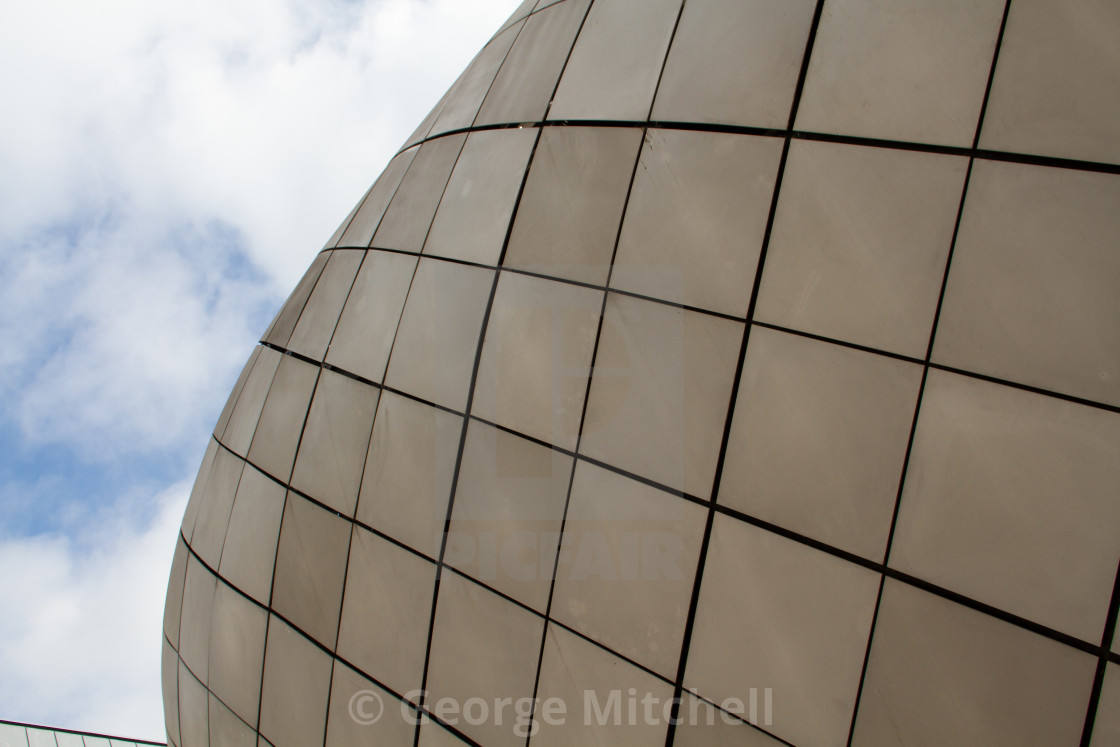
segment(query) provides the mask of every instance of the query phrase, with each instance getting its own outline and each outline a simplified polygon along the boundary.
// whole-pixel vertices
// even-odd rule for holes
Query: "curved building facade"
[[[1115,641],[1120,550],[1120,7],[1110,0],[821,0],[526,0],[471,63],[320,252],[251,355],[218,422],[184,517],[167,598],[162,669],[168,737],[172,745],[700,745],[828,747],[898,745],[1120,745],[1120,642]]]

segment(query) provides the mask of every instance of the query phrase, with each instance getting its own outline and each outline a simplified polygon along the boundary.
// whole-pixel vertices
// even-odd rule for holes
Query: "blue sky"
[[[9,7],[0,31],[0,229],[0,600],[0,717],[163,740],[159,677],[159,641],[164,593],[176,531],[209,432],[257,336],[322,244],[461,69],[515,7],[518,0],[196,0],[73,2],[46,0]]]

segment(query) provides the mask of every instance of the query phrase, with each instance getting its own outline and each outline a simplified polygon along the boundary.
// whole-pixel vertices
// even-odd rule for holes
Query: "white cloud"
[[[44,0],[9,7],[0,28],[0,206],[0,433],[16,434],[0,455],[0,522],[5,504],[35,505],[35,490],[66,483],[92,462],[117,475],[140,458],[182,466],[181,475],[156,495],[136,490],[77,514],[92,517],[78,534],[17,537],[0,531],[0,717],[162,738],[158,645],[164,589],[184,496],[206,436],[256,335],[334,228],[468,61],[518,3],[514,0],[170,0],[164,2]],[[17,461],[45,447],[68,467],[67,481]]]
[[[95,531],[80,539],[54,535],[0,540],[0,567],[14,571],[0,574],[0,596],[5,602],[0,618],[0,702],[5,703],[5,717],[51,725],[132,736],[163,739],[163,726],[160,694],[160,652],[164,598],[174,544],[190,485],[182,482],[140,505],[128,500],[103,515]],[[128,520],[130,512],[138,512],[144,520]]]
[[[0,124],[0,198],[7,207],[0,219],[0,235],[11,237],[79,212],[96,211],[120,199],[137,215],[160,218],[171,209],[228,222],[245,232],[250,257],[287,288],[408,134],[516,3],[455,0],[380,0],[372,2],[266,2],[262,0],[206,0],[153,3],[126,0],[92,3],[46,0],[13,8],[0,32],[0,69],[11,71],[0,82],[0,92],[10,113]]]
[[[128,0],[93,3],[48,0],[17,6],[0,29],[0,97],[11,114],[0,121],[0,301],[0,392],[26,437],[35,443],[75,443],[86,458],[104,458],[106,449],[164,449],[210,425],[254,337],[320,246],[450,82],[508,13],[515,2],[382,0],[362,3],[207,0],[150,3]],[[246,283],[228,264],[233,257],[263,273]],[[216,229],[230,233],[223,245],[214,246]]]
[[[142,226],[134,224],[104,232],[88,231],[71,246],[57,240],[40,241],[32,251],[3,262],[11,291],[0,330],[9,343],[0,361],[9,416],[17,423],[27,444],[64,443],[84,459],[111,460],[127,453],[159,453],[181,448],[212,425],[233,371],[244,361],[271,297],[261,275],[240,278],[231,265],[221,230],[178,226]],[[173,231],[198,234],[185,240],[201,256],[190,256],[174,245],[183,241]]]

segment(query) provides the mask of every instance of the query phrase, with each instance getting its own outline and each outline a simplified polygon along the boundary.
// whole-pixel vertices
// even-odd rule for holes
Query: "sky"
[[[164,740],[159,674],[161,622],[171,557],[185,502],[214,423],[255,341],[316,253],[438,98],[517,5],[517,0],[41,0],[6,4],[0,34],[0,316],[0,718]]]

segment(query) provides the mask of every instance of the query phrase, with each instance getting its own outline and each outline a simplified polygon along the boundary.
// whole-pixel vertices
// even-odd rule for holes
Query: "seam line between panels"
[[[540,140],[543,135],[543,130],[538,127],[534,146],[526,163],[521,185],[510,218],[505,239],[499,260],[499,266],[503,265],[508,246],[516,220],[521,201],[536,155]],[[594,5],[595,0],[589,0],[588,5],[580,21],[556,78],[542,117],[547,120],[548,114],[553,104],[554,99],[569,63],[576,44]],[[540,674],[541,658],[539,654],[534,675],[533,699],[531,706],[529,718],[531,724],[535,716],[535,701]],[[541,655],[543,655],[544,640],[547,635],[549,612],[552,599],[552,588],[550,583],[550,590],[545,610],[542,631]],[[568,495],[570,497],[571,483],[576,463],[573,457],[569,478]],[[469,422],[464,422],[463,439],[464,443],[460,445],[465,447],[465,438]],[[563,518],[560,530],[561,543],[563,535]],[[448,528],[449,530],[451,512],[449,508],[448,517]],[[568,496],[566,497],[564,512],[566,516]],[[532,735],[526,735],[526,744],[527,746]],[[498,277],[496,275],[494,290],[495,295]],[[486,327],[489,323],[489,309],[488,307]],[[486,329],[484,329],[481,335],[484,341]],[[588,388],[590,385],[590,370],[588,376]],[[480,357],[483,343],[480,341]],[[557,549],[557,559],[559,556],[559,543]],[[471,419],[472,415],[468,414],[467,421]],[[584,409],[586,409],[586,397],[585,395]],[[418,729],[416,737],[420,735]],[[533,12],[537,12],[535,6]],[[473,383],[472,385],[472,397],[473,395]],[[510,429],[509,432],[516,433]],[[577,450],[578,448],[578,437],[577,439]],[[477,418],[481,422],[486,422]],[[482,107],[480,104],[480,112]],[[426,661],[425,670],[427,665]]]
[[[1120,613],[1120,563],[1118,563],[1117,574],[1102,636],[1100,652],[1095,672],[1081,740],[1081,747],[1090,747],[1096,719],[1099,709],[1102,690],[1108,663],[1110,659],[1114,661],[1120,660],[1120,656],[1112,653],[1111,648],[1117,626],[1117,620]]]
[[[277,542],[272,566],[273,572],[270,587],[269,602],[268,606],[269,614],[266,619],[265,638],[265,651],[262,657],[261,687],[258,700],[257,733],[261,733],[261,718],[263,707],[263,698],[267,657],[267,645],[272,615],[277,614],[274,609],[274,599],[276,580],[275,570],[277,566],[284,521],[289,500],[288,492],[286,490],[281,516],[281,521],[277,533]],[[309,398],[305,411],[292,461],[292,467],[289,471],[286,483],[280,481],[287,489],[290,485],[295,463],[305,430],[311,403]],[[321,369],[316,375],[316,380],[312,390],[312,398],[321,376]],[[244,461],[250,463],[248,456],[250,449],[247,449]],[[257,469],[265,474],[269,474],[264,469]],[[298,630],[295,625],[290,626]]]
[[[220,703],[250,731],[256,734],[257,730],[251,726],[234,710],[232,706],[214,692],[210,687],[209,682],[203,682],[194,672],[186,662],[177,656],[177,661],[182,661],[183,666],[187,669],[190,675],[206,690],[208,697],[212,697]],[[215,572],[196,555],[196,559],[212,572],[219,583],[223,583],[241,596],[251,601],[254,605],[263,609],[267,615],[268,609],[249,597],[244,592],[227,581]],[[164,641],[171,642],[164,636]],[[209,702],[207,709],[209,715]],[[262,657],[264,651],[262,646]]]
[[[827,545],[725,507],[716,505],[716,512],[725,514],[852,562],[941,597],[1013,624],[1090,654],[1099,656],[1101,660],[1100,667],[1104,667],[1107,662],[1120,660],[1120,656],[1110,652],[1108,648],[1112,632],[1115,626],[1116,609],[1120,600],[1120,594],[1114,594],[1109,623],[1104,640],[1100,648],[1050,629],[956,593],[939,587],[907,574],[887,568],[875,563]],[[256,606],[279,618],[316,646],[404,702],[424,713],[458,734],[460,733],[433,715],[422,705],[413,704],[360,668],[330,650],[281,614],[253,598],[212,568],[197,553],[186,541],[185,536],[180,532],[181,537],[190,554],[214,576]],[[274,482],[328,512],[350,521],[355,526],[361,527],[418,557],[431,561],[427,556],[389,536],[356,520],[350,519],[302,492],[286,485],[280,480],[230,450],[215,438],[221,447],[234,456],[257,469]],[[567,625],[553,620],[556,625],[599,648],[635,666],[660,680],[673,684],[670,680]],[[453,572],[475,583],[532,614],[537,617],[543,617],[540,613],[506,594],[451,567],[446,567]],[[676,493],[682,497],[697,503],[708,503],[694,497]],[[705,701],[722,712],[729,713],[725,710],[701,697]],[[652,483],[653,487],[673,493],[662,486]],[[731,714],[745,723],[750,723],[736,714]],[[550,620],[547,616],[543,616],[546,626]],[[518,435],[515,431],[503,428],[508,432]],[[266,621],[266,646],[268,625]],[[262,693],[263,691],[263,666],[262,668]],[[258,725],[260,706],[258,703]],[[601,465],[609,469],[610,465]],[[177,660],[181,658],[177,652]],[[487,422],[476,417],[481,422]],[[197,679],[192,670],[191,674]],[[229,706],[219,699],[228,708]]]
[[[344,313],[354,287],[365,263],[369,259],[370,251],[366,250],[360,261],[337,317],[327,345],[323,353],[323,370],[332,370],[325,364],[325,360],[329,355],[331,346],[343,313]],[[347,537],[346,561],[343,570],[342,589],[339,601],[334,650],[337,652],[341,628],[343,607],[345,600],[345,592],[354,532],[352,524]],[[330,704],[333,690],[334,666],[332,660],[331,671],[328,679],[327,698],[327,713],[324,719],[323,732],[323,743],[326,744],[330,718]],[[306,419],[310,417],[310,408],[314,403],[315,396],[318,392],[318,384],[322,379],[321,373],[317,380],[315,393],[312,398]],[[294,479],[294,468],[300,456],[298,446],[293,462],[293,471],[292,476]],[[379,390],[377,404],[374,409],[374,420],[380,404],[381,393]],[[363,459],[362,472],[364,477],[365,462]],[[355,514],[357,509],[357,497],[355,497]],[[373,423],[371,420],[370,427],[371,435]],[[332,511],[337,515],[342,516],[336,511]],[[277,542],[279,548],[279,534]]]
[[[463,259],[418,253],[404,250],[372,246],[370,250],[416,257],[427,257],[431,259],[461,265],[489,270],[500,269],[507,272],[569,285],[600,291],[608,290],[614,293],[652,302],[671,307],[704,314],[710,316],[743,323],[745,317],[729,314],[643,294],[637,292],[597,285],[589,282],[563,277],[549,275],[545,273],[520,268],[486,264]],[[363,249],[347,247],[337,249],[333,251],[363,251]],[[259,340],[262,344],[267,341]]]
[[[488,96],[502,69],[505,65],[517,41],[535,10],[532,10],[522,18],[515,21],[503,31],[493,37],[491,41],[512,28],[516,25],[518,27],[504,55],[488,85],[486,91],[479,101],[478,106],[471,120],[471,124],[465,129],[469,130],[475,127],[475,124]]]
[[[719,453],[715,468],[691,596],[682,641],[674,688],[674,699],[665,743],[666,747],[673,747],[683,698],[684,682],[698,610],[717,509],[717,502],[731,434],[754,315],[777,211],[791,144],[791,133],[798,111],[823,7],[824,0],[817,0],[805,46],[791,104],[779,162],[775,176],[771,199],[757,263],[732,385],[729,397]],[[751,723],[755,729],[772,736],[771,731]]]
[[[272,614],[273,600],[275,589],[275,571],[279,553],[280,537],[283,527],[283,517],[287,512],[288,494],[286,489],[282,503],[281,510],[281,520],[277,530],[276,547],[273,554],[272,572],[269,587],[269,597],[268,599],[265,632],[265,649],[262,653],[262,659],[260,681],[260,691],[258,694],[258,708],[256,720],[257,726],[255,731],[260,735],[261,729],[261,721],[263,698],[265,665],[267,657],[267,646]],[[252,441],[256,438],[256,431],[259,426],[259,419],[260,415],[258,413],[258,422],[254,426],[254,431],[245,450],[245,455],[243,458],[246,464],[251,464],[249,457],[251,450]],[[261,412],[263,413],[264,404],[267,403],[268,396],[275,381],[275,372],[272,380],[269,384],[268,391],[262,401],[262,407]],[[222,448],[225,448],[232,453],[236,454],[218,439],[214,438]],[[197,556],[194,551],[186,541],[184,536],[184,541],[190,553]],[[282,485],[287,488],[286,484],[276,478],[273,478]],[[271,474],[258,468],[262,473],[272,477]],[[322,269],[319,275],[316,279],[316,285],[322,274]],[[281,354],[292,354],[280,349]],[[272,347],[269,343],[260,343]],[[310,300],[310,292],[307,299]],[[279,363],[276,370],[279,371]],[[315,380],[318,381],[318,373]],[[325,262],[323,269],[325,271]]]
[[[920,358],[768,322],[751,319],[749,324],[798,336],[911,363],[1040,395],[1115,413],[1120,413],[1120,406],[1097,401],[1037,386],[956,367]],[[502,271],[629,297],[725,320],[742,323],[746,319],[702,308],[632,292],[510,267],[500,267],[400,250],[376,248],[371,251],[385,252],[458,264],[489,270],[498,269]],[[455,414],[464,414],[442,405],[432,403],[398,389],[381,384],[331,364],[319,361],[266,340],[258,340],[259,344],[311,364],[323,367],[359,381],[391,391]],[[339,249],[333,251],[364,251],[360,249]],[[939,312],[941,302],[940,297],[937,308]]]
[[[415,258],[414,264],[404,298],[401,304],[401,309],[394,327],[393,336],[381,375],[382,380],[381,384],[333,366],[332,369],[356,379],[357,381],[377,387],[383,390],[386,389],[384,382],[388,377],[392,357],[402,321],[420,264],[421,254],[406,253]],[[361,496],[361,483],[359,483],[359,495],[355,505],[355,515],[356,515]],[[378,404],[375,411],[374,426],[376,425],[376,416],[380,409],[381,401],[379,394]],[[365,464],[363,462],[363,471],[362,480],[364,481]]]
[[[517,195],[514,200],[498,260],[498,266],[492,269],[493,274],[491,287],[486,307],[480,327],[468,390],[468,394],[451,481],[444,521],[444,527],[437,562],[421,683],[420,707],[425,705],[431,654],[445,554],[467,435],[484,344],[501,273],[500,268],[504,258],[525,186],[529,169],[542,133],[538,128],[532,149],[526,163]],[[414,747],[418,747],[422,724],[417,722],[413,743]],[[456,165],[466,144],[466,139],[456,159]],[[448,184],[454,171],[454,166],[448,177]],[[445,183],[441,203],[447,187]]]
[[[338,248],[343,238],[356,218],[362,207],[372,194],[380,178],[380,174],[371,185],[366,190],[349,216],[344,219],[344,225],[338,233],[338,238],[333,245],[329,244],[323,247],[322,251]],[[391,162],[401,154],[395,153],[386,164],[385,169],[386,171]],[[384,170],[380,173],[384,174]]]
[[[1043,396],[1110,412],[1120,413],[1120,406],[1100,402],[1036,386],[943,364],[928,360],[881,349],[767,322],[752,320],[753,325],[847,348],[927,367],[931,369],[955,374]],[[937,307],[939,314],[940,300]]]
[[[1097,646],[950,590],[888,567],[883,563],[866,558],[729,507],[695,496],[594,458],[525,434],[473,414],[468,415],[428,401],[400,390],[379,385],[348,373],[350,377],[366,384],[442,411],[490,426],[572,458],[577,462],[585,462],[690,502],[758,527],[783,537],[920,588],[996,618],[1095,655],[1100,652]],[[215,437],[215,441],[223,448],[252,466],[285,489],[315,504],[324,510],[342,516],[334,509],[301,491],[290,486],[246,458],[237,454]],[[371,526],[350,517],[343,517],[357,525],[420,557],[433,561],[434,559]],[[340,369],[332,369],[344,374]]]
[[[589,363],[583,403],[562,514],[557,547],[550,578],[549,591],[545,609],[545,619],[542,631],[536,666],[529,719],[532,724],[536,717],[536,706],[541,680],[544,654],[552,621],[551,610],[555,593],[556,579],[561,551],[566,533],[567,516],[570,505],[580,446],[589,403],[609,292],[604,287],[591,359]],[[646,131],[643,127],[642,137],[635,154],[627,189],[621,208],[605,285],[609,286],[617,250],[645,141]],[[554,98],[563,77],[563,70],[552,93]],[[594,5],[592,0],[583,21],[589,17]],[[532,734],[526,738],[526,747],[531,744]],[[579,37],[578,32],[568,59]],[[552,99],[547,110],[551,111]],[[580,33],[584,27],[581,22]]]
[[[292,323],[291,331],[284,339],[283,345],[286,346],[291,343],[291,338],[304,314],[316,288],[322,280],[329,264],[334,255],[334,249],[325,249],[320,251],[317,255],[327,251],[331,252],[324,262],[305,298],[295,319]]]
[[[211,690],[207,676],[207,682],[204,682],[182,656],[178,651],[175,651],[176,655],[176,667],[180,663],[195,680],[206,690],[208,695],[212,696],[228,709],[253,732],[257,731],[251,727],[238,715],[234,709],[219,696]],[[190,555],[194,557],[203,567],[215,577],[216,582],[220,583],[224,583],[239,594],[247,599],[250,599],[244,592],[227,581],[215,571],[192,549],[188,548]],[[162,638],[170,645],[170,639],[164,634]],[[251,600],[257,606],[267,610],[258,602]],[[209,714],[209,706],[207,706],[207,711]],[[177,695],[180,693],[177,688]],[[171,650],[175,650],[173,645]],[[181,712],[181,703],[179,709]]]
[[[220,581],[254,606],[260,608],[270,617],[274,616],[287,625],[302,638],[333,660],[338,661],[371,682],[403,703],[415,708],[415,704],[407,700],[394,689],[346,659],[338,655],[284,615],[263,604],[248,594],[243,590],[220,575],[191,549],[192,556]],[[267,653],[267,635],[262,657]],[[213,696],[229,708],[229,706],[216,695]],[[192,670],[187,666],[188,671],[197,679]],[[329,695],[327,701],[329,710]],[[263,692],[263,678],[261,685]]]
[[[409,147],[415,147],[416,151],[412,156],[401,177],[394,189],[382,212],[371,232],[369,242],[363,248],[367,249],[372,248],[373,240],[384,220],[393,201],[396,197],[415,163],[420,151],[420,143]],[[388,170],[394,160],[404,154],[410,148],[406,148],[399,153],[393,155],[387,163],[382,175]],[[376,187],[377,183],[380,179],[380,175],[370,189],[370,195]],[[336,246],[336,248],[350,248],[348,247]],[[341,242],[342,236],[339,237]],[[344,231],[343,236],[346,236]]]
[[[468,130],[457,152],[454,160],[441,189],[440,196],[432,213],[431,219],[428,222],[423,239],[420,243],[420,249],[417,256],[433,256],[424,253],[431,229],[439,213],[443,200],[446,195],[446,191],[454,174],[457,165],[465,148],[471,132]],[[402,307],[402,319],[404,311]],[[388,373],[388,365],[385,372]]]
[[[234,591],[245,600],[269,614],[278,618],[321,651],[333,657],[334,655],[329,648],[305,631],[290,619],[257,600],[239,587],[221,575],[191,549],[191,555],[213,575],[219,581]],[[387,691],[395,693],[392,689],[382,684],[375,679],[365,675],[367,679],[370,679]],[[363,672],[343,658],[338,659],[358,672]]]
[[[673,747],[684,693],[684,680],[698,608],[716,514],[735,515],[731,510],[721,511],[716,502],[721,484],[723,468],[726,461],[738,394],[752,327],[751,323],[775,215],[790,143],[787,138],[782,148],[764,236],[762,243],[747,314],[747,322],[744,326],[728,403],[718,456],[709,499],[703,502],[707,513],[699,551],[697,566],[681,646],[681,650],[674,685],[674,697],[665,747]],[[754,724],[749,725],[774,738],[772,733]]]
[[[889,573],[889,557],[892,549],[911,457],[929,373],[934,342],[950,271],[952,258],[966,201],[974,161],[970,157],[965,173],[953,231],[947,252],[940,290],[932,322],[924,359],[911,359],[923,367],[914,405],[914,409],[897,485],[891,520],[879,573],[879,583],[850,724],[847,744],[851,747],[854,738],[859,709],[865,683],[887,576],[899,577]]]
[[[887,576],[887,565],[900,509],[901,498],[904,488],[929,370],[927,361],[923,366],[922,373],[914,403],[914,411],[912,416],[895,497],[889,529],[878,581],[876,596],[867,636],[867,641],[862,661],[849,724],[849,731],[846,744],[851,747],[853,741],[873,644]],[[936,327],[936,312],[933,326]],[[965,199],[962,194],[961,205]],[[971,160],[969,166],[969,174],[971,170]],[[965,182],[967,186],[967,173]]]
[[[332,247],[324,247],[323,252],[330,249],[339,250],[348,250],[369,249],[376,234],[393,200],[396,196],[414,162],[416,157],[419,153],[419,146],[415,145],[394,154],[389,160],[384,169],[367,191],[358,206],[353,216],[347,224],[346,229],[340,234],[338,242]],[[412,147],[417,149],[410,160],[386,205],[372,230],[369,243],[365,247],[341,243],[346,234],[361,208],[370,197],[381,179],[395,160]]]
[[[560,83],[563,78],[573,53],[576,44],[581,34],[596,0],[589,0],[588,5],[579,23],[562,65],[561,66],[543,114],[543,119],[547,121],[555,96],[558,91]],[[543,10],[559,3],[552,3],[538,10]],[[539,11],[535,8],[534,13]]]
[[[489,92],[517,39],[532,13],[531,12],[520,18],[511,19],[498,30],[482,47],[466,66],[425,118],[432,117],[432,123],[425,135],[413,141],[406,142],[405,147],[398,150],[394,157],[412,147],[444,136],[471,132],[477,129],[474,124]],[[434,129],[443,115],[444,109],[451,100],[450,96],[481,56],[499,37],[512,30],[514,26],[518,27],[512,40],[479,102],[478,107],[471,119],[471,124],[432,135]],[[434,111],[437,106],[439,111]]]
[[[850,722],[847,744],[852,747],[855,737],[860,707],[865,686],[887,577],[898,578],[889,567],[903,497],[931,364],[935,341],[963,216],[976,157],[977,148],[995,73],[1011,0],[1005,0],[1002,18],[994,46],[984,93],[965,172],[952,234],[947,248],[942,280],[929,334],[925,356],[921,363],[923,367],[906,447],[898,481],[895,500],[884,553],[878,588]],[[940,595],[953,600],[952,596]]]
[[[230,588],[246,601],[265,612],[274,615],[321,651],[327,654],[410,707],[432,718],[461,737],[473,743],[470,738],[442,720],[424,706],[405,699],[401,694],[366,671],[333,651],[290,619],[260,602],[218,572],[188,546],[189,553],[219,582]],[[650,675],[668,684],[672,684],[671,680],[566,624],[553,620],[554,624],[601,650],[621,659]],[[484,582],[476,579],[449,564],[446,569],[472,583],[480,586],[543,621],[546,617],[533,608]],[[355,526],[360,526],[419,557],[431,561],[428,557],[390,537],[355,521]],[[293,492],[324,509],[346,519],[335,511],[292,488]],[[724,709],[717,704],[710,704],[722,712],[742,720],[740,716]],[[230,705],[217,695],[211,692],[217,700],[237,715]],[[206,687],[185,661],[185,665],[193,677]],[[265,473],[274,482],[281,483]],[[165,634],[163,639],[170,643]]]
[[[802,337],[874,354],[984,381],[1109,412],[1120,413],[1120,406],[1097,401],[1037,386],[890,351],[767,322],[751,319],[750,324]],[[503,271],[569,285],[607,292],[740,323],[745,321],[745,317],[738,317],[641,294],[515,268],[493,266],[399,250],[377,248],[373,250],[460,264],[488,270],[499,269]],[[386,389],[420,401],[424,400],[396,389],[382,385],[328,363],[323,363],[266,340],[259,340],[259,344],[287,354],[314,365],[319,365],[359,381]],[[426,403],[449,412],[461,413],[445,406]],[[357,249],[340,249],[335,251],[357,251]]]
[[[471,124],[467,129],[471,129],[475,127],[480,113],[492,89],[515,46],[519,37],[535,11],[531,10],[530,12],[520,19],[515,20],[507,29],[515,25],[519,25],[513,39],[492,77],[486,91],[479,101],[478,106],[471,120]],[[499,32],[494,38],[501,34]]]
[[[572,458],[556,550],[550,577],[549,591],[546,601],[541,636],[541,641],[535,666],[533,687],[530,706],[529,723],[535,723],[537,700],[544,652],[550,623],[550,617],[555,585],[555,576],[564,537],[567,513],[577,461],[577,455],[587,404],[595,357],[597,353],[599,331],[601,331],[606,294],[604,290],[604,300],[601,305],[596,334],[596,341],[589,364],[583,404],[574,452],[561,451]],[[560,85],[569,64],[576,45],[595,4],[595,0],[589,0],[583,16],[580,20],[557,76],[542,116],[543,120],[547,120]],[[535,160],[536,150],[544,131],[538,128],[538,140],[526,169],[524,188]],[[492,424],[506,432],[518,435],[516,431],[505,427]],[[510,221],[510,233],[511,237],[516,216]],[[532,734],[527,734],[525,743],[527,747],[532,738]],[[533,439],[534,442],[545,444],[540,439]],[[623,216],[620,214],[619,222],[621,226]],[[626,199],[629,200],[629,186]],[[622,212],[626,211],[624,202]],[[502,261],[504,265],[504,251]]]
[[[246,383],[259,357],[259,350],[255,346],[247,360],[244,368],[235,383],[234,389],[221,412],[211,435],[218,436],[219,426],[223,437],[236,408],[236,404],[240,399]],[[225,411],[228,406],[229,413],[225,416]]]
[[[242,463],[238,477],[237,484],[234,488],[233,497],[230,502],[230,510],[229,515],[231,516],[236,503],[236,499],[244,473],[244,467],[247,462],[247,460]],[[224,554],[224,547],[226,539],[228,535],[229,520],[228,517],[222,532],[222,542],[218,552],[218,567],[220,568],[221,559]],[[234,455],[237,459],[241,458]],[[219,445],[222,442],[218,441]]]
[[[1010,11],[1012,0],[1005,0],[1001,20],[992,54],[992,59],[987,80],[972,144],[972,149],[975,153],[978,148],[980,139],[992,90],[999,57]]]
[[[400,190],[420,153],[421,142],[409,147],[415,147],[416,151],[413,155],[405,169],[390,198],[386,203],[381,215],[377,221],[370,236],[370,240],[364,248],[372,248],[374,238],[388,213],[390,207]],[[409,150],[409,148],[405,148],[400,153],[394,154],[386,166],[386,171],[393,160]],[[376,180],[373,186],[376,187]]]
[[[779,129],[750,126],[664,121],[606,120],[549,120],[481,125],[449,131],[427,138],[423,142],[464,133],[525,127],[595,127],[669,129],[759,136],[823,142],[977,158],[987,160],[1110,174],[1120,174],[1120,164],[1027,153],[909,141],[903,141],[792,129]]]

